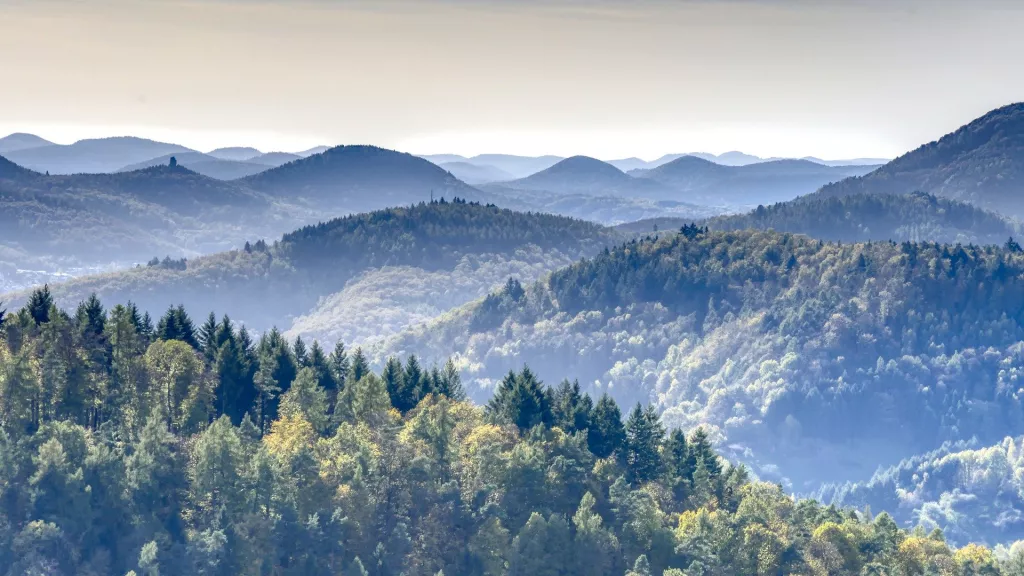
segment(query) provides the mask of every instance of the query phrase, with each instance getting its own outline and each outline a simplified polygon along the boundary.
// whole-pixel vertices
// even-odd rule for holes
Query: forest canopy
[[[130,303],[108,309],[91,297],[71,313],[56,308],[46,287],[5,318],[0,343],[0,564],[11,574],[442,574],[520,575],[843,574],[1022,574],[1024,549],[1016,547],[999,556],[983,546],[949,547],[940,532],[904,531],[886,514],[823,506],[812,500],[798,500],[719,458],[706,432],[667,431],[654,409],[637,404],[625,412],[607,394],[596,401],[572,381],[547,386],[528,368],[509,372],[484,408],[465,401],[455,365],[424,367],[415,357],[390,359],[379,374],[369,370],[363,352],[338,346],[328,354],[316,342],[286,341],[274,330],[256,338],[224,317],[195,322],[183,307],[173,307],[155,322]]]

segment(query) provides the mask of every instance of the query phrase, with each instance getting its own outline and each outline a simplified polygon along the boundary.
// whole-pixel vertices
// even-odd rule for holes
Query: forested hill
[[[660,199],[678,199],[673,190],[651,180],[633,178],[610,164],[593,158],[582,156],[575,156],[563,160],[544,170],[521,179],[494,185],[488,189],[504,188],[553,192],[559,194],[585,194],[595,196],[618,196]]]
[[[991,446],[979,446],[977,442],[964,441],[947,443],[937,450],[908,458],[893,466],[878,470],[868,481],[841,483],[824,487],[814,495],[824,502],[844,506],[889,511],[900,525],[941,529],[950,541],[962,544],[972,541],[994,543],[1011,542],[1024,537],[1024,437],[1009,437]]]
[[[797,483],[867,477],[879,466],[935,448],[940,441],[974,437],[993,442],[1024,431],[1024,418],[1013,381],[1024,363],[1024,253],[1016,243],[1005,248],[911,243],[834,244],[776,232],[710,232],[688,227],[687,234],[667,233],[657,240],[638,240],[569,267],[532,286],[510,282],[506,288],[435,323],[411,330],[389,341],[381,352],[413,352],[428,358],[459,354],[474,396],[484,398],[504,372],[525,362],[540,372],[557,371],[617,397],[623,403],[652,399],[664,412],[666,422],[686,428],[708,423],[725,444],[751,450],[747,458],[771,477],[787,476]]]
[[[903,194],[919,191],[964,201],[1001,213],[1020,218],[1024,216],[1024,197],[1019,193],[1024,187],[1024,102],[999,108],[991,112],[932,143],[926,144],[894,160],[875,171],[862,177],[845,180],[823,188],[819,193],[828,196],[845,195],[859,193],[888,193]]]
[[[161,166],[127,173],[49,176],[27,170],[0,157],[0,221],[4,226],[3,245],[37,258],[52,257],[68,260],[76,258],[91,262],[137,261],[158,254],[186,254],[222,250],[244,238],[242,227],[251,233],[274,230],[274,222],[265,217],[273,204],[264,194],[199,175],[182,167]]]
[[[305,333],[328,339],[360,333],[396,331],[415,319],[424,319],[483,295],[513,274],[535,278],[618,241],[617,233],[595,224],[546,214],[522,213],[458,200],[427,203],[338,218],[284,235],[280,242],[251,242],[244,248],[189,260],[185,263],[159,263],[115,273],[86,277],[51,287],[60,303],[76,302],[95,292],[103,299],[133,301],[142,309],[156,314],[173,304],[186,304],[190,309],[222,311],[254,328],[289,327],[296,316],[303,315]],[[359,294],[340,293],[341,301],[329,298],[355,279],[367,280]],[[403,294],[398,301],[391,292]],[[328,308],[314,309],[318,302]]]
[[[1018,545],[1002,563],[992,549],[975,545],[952,549],[938,532],[902,531],[888,514],[827,507],[811,500],[796,500],[776,485],[752,480],[746,469],[720,459],[704,431],[668,433],[655,412],[640,405],[620,407],[609,397],[591,398],[569,381],[547,386],[528,368],[507,374],[486,408],[466,403],[455,363],[433,366],[391,357],[379,374],[369,370],[363,351],[287,340],[274,330],[259,336],[213,315],[198,328],[184,308],[173,309],[157,321],[122,303],[108,309],[93,297],[70,312],[56,308],[42,289],[25,308],[9,313],[0,329],[0,562],[6,574],[218,576],[260,574],[299,575],[652,576],[767,574],[926,574],[1018,576],[1024,553]]]
[[[693,156],[684,156],[649,170],[633,170],[630,174],[642,180],[649,180],[676,191],[675,198],[699,204],[753,206],[788,200],[814,191],[825,184],[839,181],[851,176],[861,175],[874,170],[876,166],[828,166],[805,160],[775,160],[739,166],[724,166]]]
[[[704,224],[714,230],[771,229],[808,235],[818,239],[849,242],[859,242],[872,240],[917,241],[970,244],[1003,244],[1008,238],[1022,235],[1019,223],[972,205],[919,192],[905,195],[875,194],[860,194],[832,197],[814,194],[769,206],[761,206],[746,214],[717,217],[707,220]],[[671,224],[682,225],[675,222],[662,221],[660,229],[665,230]],[[648,233],[652,226],[645,226]]]
[[[442,197],[451,198],[456,196],[479,201],[494,201],[494,196],[480,191],[460,181],[445,170],[422,158],[378,147],[357,145],[353,146],[341,146],[250,176],[239,181],[252,188],[277,195],[290,200],[305,199],[319,206],[327,206],[333,209],[343,207],[346,212],[358,212],[425,201]]]

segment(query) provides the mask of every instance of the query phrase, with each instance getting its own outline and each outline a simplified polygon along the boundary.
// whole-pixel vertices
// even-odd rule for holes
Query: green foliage
[[[594,405],[575,382],[547,388],[528,368],[509,374],[490,407],[477,407],[462,399],[456,365],[425,369],[414,359],[390,361],[381,376],[371,370],[360,348],[349,357],[342,346],[328,359],[314,342],[302,355],[276,330],[264,334],[256,345],[226,318],[206,331],[200,349],[173,335],[187,315],[174,308],[152,341],[130,304],[109,309],[92,300],[73,317],[51,306],[49,319],[38,325],[26,309],[13,316],[0,341],[0,555],[9,573],[102,574],[439,574],[497,575],[528,574],[762,574],[856,573],[863,567],[890,572],[955,566],[964,574],[1013,573],[1014,562],[977,545],[952,550],[942,537],[907,534],[884,514],[875,519],[788,496],[779,486],[751,481],[744,468],[729,466],[715,453],[707,431],[667,434],[653,407],[636,406],[624,424],[617,403],[606,394]],[[407,382],[416,382],[417,403],[402,414],[390,396]],[[250,401],[236,424],[241,397]],[[339,385],[330,390],[320,384],[324,378]],[[217,345],[213,359],[204,352]]]

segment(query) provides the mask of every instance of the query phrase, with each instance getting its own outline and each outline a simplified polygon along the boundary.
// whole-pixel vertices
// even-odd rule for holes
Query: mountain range
[[[370,336],[383,337],[485,295],[511,276],[534,279],[620,241],[623,237],[613,230],[592,223],[546,214],[517,212],[460,200],[433,202],[339,218],[294,230],[273,243],[249,242],[244,248],[192,259],[183,264],[153,262],[147,266],[72,280],[52,287],[55,298],[65,306],[95,293],[107,301],[131,300],[156,317],[170,304],[184,303],[193,310],[216,310],[261,331],[276,326],[326,343],[362,341]],[[25,293],[2,298],[13,305],[22,304]]]
[[[61,174],[92,173],[107,173],[164,164],[173,155],[196,155],[201,153],[184,146],[134,137],[119,137],[81,140],[69,145],[56,144],[30,134],[16,133],[0,139],[0,155],[22,166],[42,173]],[[289,161],[323,152],[328,147],[318,147],[294,154],[279,152],[265,154],[252,147],[218,148],[203,156],[205,162],[211,162],[207,168],[215,177],[226,179],[234,173],[228,163],[217,167],[212,162],[216,160],[231,162],[250,162],[255,165],[249,169],[255,170],[256,165],[278,166]],[[191,157],[195,165],[198,157]],[[236,167],[234,171],[246,171]]]

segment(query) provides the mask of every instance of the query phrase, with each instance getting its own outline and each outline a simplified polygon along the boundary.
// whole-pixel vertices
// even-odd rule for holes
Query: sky
[[[138,135],[206,150],[227,145],[251,145],[266,150],[299,150],[322,144],[373,144],[415,153],[583,154],[608,159],[636,156],[651,159],[666,153],[743,151],[764,156],[893,157],[937,138],[993,108],[1024,99],[1024,74],[1019,73],[1024,46],[1024,2],[1009,0],[634,0],[626,2],[570,0],[373,0],[0,0],[0,135],[24,130],[64,144],[85,137]]]

